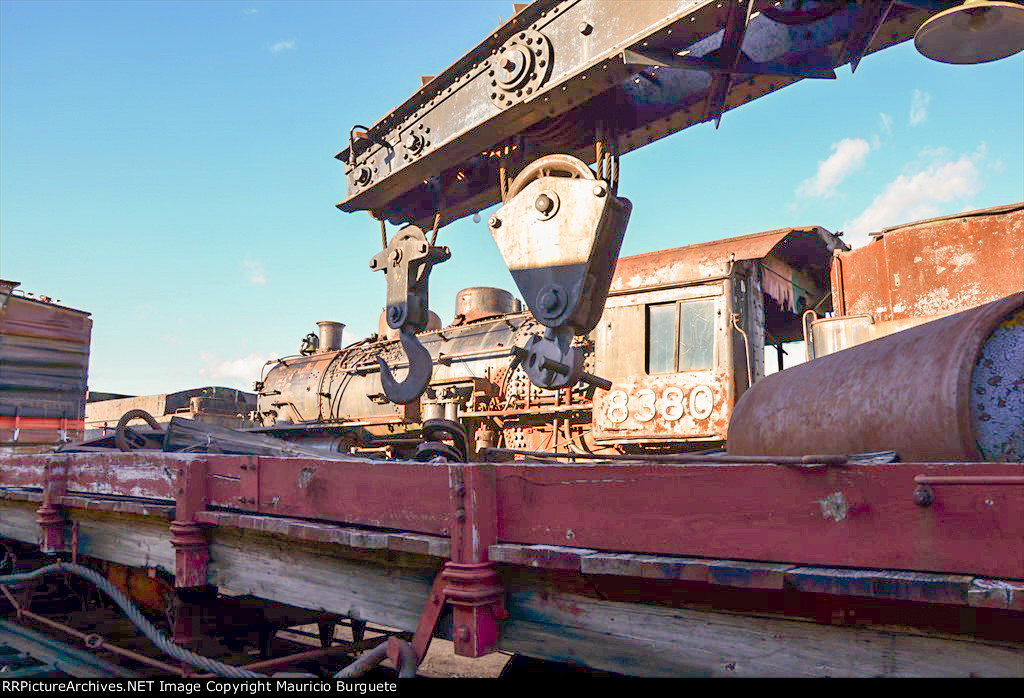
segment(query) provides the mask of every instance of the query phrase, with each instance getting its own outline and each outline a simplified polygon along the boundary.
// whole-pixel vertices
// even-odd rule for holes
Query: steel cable
[[[264,675],[198,655],[175,644],[170,640],[155,626],[143,616],[141,612],[128,597],[101,575],[92,569],[72,563],[56,563],[30,572],[0,576],[0,586],[10,586],[25,583],[37,577],[56,572],[65,572],[73,574],[88,581],[97,587],[116,603],[138,629],[163,652],[175,659],[207,672],[222,676],[234,678],[260,678]]]

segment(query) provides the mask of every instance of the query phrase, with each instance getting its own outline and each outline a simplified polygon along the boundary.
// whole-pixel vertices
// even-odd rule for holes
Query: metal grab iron
[[[433,363],[430,353],[416,338],[416,333],[425,329],[429,319],[428,282],[430,271],[434,265],[448,260],[451,256],[449,248],[432,246],[427,240],[422,230],[414,226],[409,226],[397,232],[385,249],[370,259],[370,269],[384,271],[386,275],[387,291],[386,319],[389,327],[398,330],[401,344],[408,358],[408,373],[403,381],[397,381],[385,360],[379,357],[381,383],[385,396],[394,404],[408,404],[418,399],[426,389],[432,375]]]
[[[489,220],[490,231],[525,301],[536,320],[547,328],[543,337],[534,337],[520,353],[526,373],[535,386],[547,389],[560,389],[582,381],[608,390],[610,383],[582,371],[582,352],[571,344],[573,336],[589,334],[600,320],[631,209],[630,201],[616,197],[613,183],[597,177],[587,164],[571,155],[547,155],[526,166],[510,185],[505,205]]]

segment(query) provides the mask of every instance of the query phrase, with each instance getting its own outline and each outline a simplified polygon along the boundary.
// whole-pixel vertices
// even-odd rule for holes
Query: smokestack
[[[341,349],[342,339],[342,335],[345,324],[331,321],[322,321],[317,323],[319,330],[319,343],[318,352],[335,351]]]

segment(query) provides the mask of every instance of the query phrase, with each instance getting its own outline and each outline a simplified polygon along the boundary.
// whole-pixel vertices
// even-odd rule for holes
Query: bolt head
[[[372,178],[372,173],[369,167],[363,165],[356,170],[355,177],[356,184],[363,185],[368,184]]]
[[[606,194],[606,190],[605,186],[601,184],[596,184],[593,189],[593,194],[597,197],[602,197]]]
[[[550,197],[546,194],[542,194],[535,200],[535,207],[540,213],[545,214],[549,213],[552,210],[554,203]]]
[[[509,50],[502,54],[499,63],[500,67],[507,72],[512,72],[517,66],[517,59],[519,56],[518,52],[513,50]]]
[[[492,216],[489,220],[489,226],[493,228],[499,228],[501,225],[501,219],[496,216]]]
[[[578,32],[584,35],[589,35],[593,29],[592,25],[587,22],[581,22],[578,26]]]
[[[913,493],[913,500],[918,506],[927,507],[931,505],[933,501],[932,493],[930,488],[926,486],[918,486]]]
[[[552,311],[557,307],[559,302],[557,293],[553,290],[549,290],[542,295],[540,299],[540,303],[542,308],[548,311]]]

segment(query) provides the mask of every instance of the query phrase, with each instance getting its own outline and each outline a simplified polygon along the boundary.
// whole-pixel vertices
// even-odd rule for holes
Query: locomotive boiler
[[[342,349],[321,339],[318,348],[307,355],[278,359],[256,386],[259,395],[256,418],[266,431],[291,439],[329,444],[334,449],[358,453],[405,454],[404,444],[419,442],[414,438],[422,422],[433,419],[459,421],[471,428],[481,446],[493,446],[500,440],[520,448],[527,445],[521,436],[523,422],[542,414],[547,422],[553,416],[588,410],[593,389],[582,386],[547,395],[530,384],[515,352],[543,329],[509,292],[495,288],[478,287],[462,290],[457,297],[455,320],[447,326],[418,333],[418,339],[429,352],[435,366],[428,388],[418,401],[408,404],[393,404],[385,397],[377,358],[384,358],[400,377],[404,370],[400,344],[382,321],[379,333]],[[592,354],[592,343],[581,342],[589,358]]]

